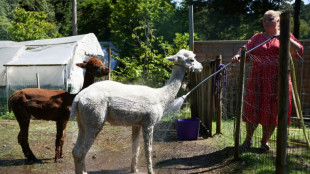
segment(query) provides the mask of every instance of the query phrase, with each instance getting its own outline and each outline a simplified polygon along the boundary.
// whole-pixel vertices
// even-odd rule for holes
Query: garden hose
[[[291,78],[292,84],[296,99],[298,110],[300,116],[300,120],[304,135],[305,139],[309,149],[310,149],[310,145],[309,140],[307,136],[306,130],[304,122],[303,115],[301,107],[301,105],[298,92],[297,87],[295,71],[294,64],[292,57],[290,55],[290,60],[291,74]]]

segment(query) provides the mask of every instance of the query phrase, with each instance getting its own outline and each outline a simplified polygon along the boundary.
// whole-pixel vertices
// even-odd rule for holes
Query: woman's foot
[[[268,144],[267,143],[265,144],[261,144],[261,145],[260,149],[266,152],[270,150],[270,148]]]
[[[249,141],[245,140],[241,146],[243,148],[250,148],[252,146],[253,142],[251,141]]]

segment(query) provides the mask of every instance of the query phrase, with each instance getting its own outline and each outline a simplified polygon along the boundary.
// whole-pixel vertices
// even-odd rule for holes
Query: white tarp
[[[23,49],[23,47],[1,47],[1,44],[0,47],[0,63],[1,65],[5,64],[11,60],[14,56],[14,55],[18,54],[19,51]],[[0,66],[0,86],[6,86],[6,70],[4,66]]]
[[[10,66],[15,65],[46,65],[50,64],[53,65],[57,64],[61,65],[68,64],[69,60],[70,59],[67,59],[72,57],[75,46],[75,43],[71,43],[67,44],[49,45],[30,48],[32,47],[27,47],[28,50],[23,50],[23,52],[17,57],[6,64]]]
[[[4,41],[0,41],[0,65],[5,65],[0,67],[0,78],[1,86],[20,86],[25,85],[25,87],[36,84],[36,74],[39,74],[39,78],[40,86],[47,86],[65,89],[65,86],[71,88],[70,93],[77,93],[82,87],[84,78],[83,74],[83,70],[75,65],[76,63],[80,63],[88,59],[93,56],[97,56],[103,60],[104,55],[100,45],[95,35],[91,33],[89,34],[81,35],[69,37],[50,39],[21,42]]]

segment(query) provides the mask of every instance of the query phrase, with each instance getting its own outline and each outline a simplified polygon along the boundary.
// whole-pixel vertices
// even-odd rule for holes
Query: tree
[[[310,37],[310,4],[305,5],[302,1],[301,3],[300,20],[299,35],[299,39],[309,39]],[[296,24],[292,25],[295,26],[295,25]]]
[[[11,24],[10,19],[10,13],[18,4],[18,0],[0,0],[0,40],[7,40],[9,39],[8,32],[8,28],[9,28]]]
[[[54,15],[53,20],[50,20],[56,27],[59,33],[60,33],[64,36],[71,36],[72,34],[72,1],[70,0],[49,0],[49,2],[51,5],[51,9],[53,9],[54,13]]]
[[[181,49],[186,48],[184,49],[189,49],[189,33],[182,34],[180,33],[176,33],[172,44],[170,44],[166,41],[163,41],[163,37],[154,37],[151,42],[153,43],[156,39],[158,41],[161,49],[165,51],[165,54],[160,54],[158,50],[146,46],[146,44],[142,42],[141,47],[145,49],[144,54],[141,54],[139,58],[131,57],[126,57],[122,58],[118,57],[118,60],[122,62],[124,66],[120,67],[118,71],[113,71],[113,76],[114,80],[125,82],[133,84],[146,84],[152,87],[160,87],[164,85],[163,83],[166,82],[170,75],[171,70],[173,63],[165,59],[166,55],[173,55]],[[147,67],[147,74],[145,74],[145,63],[144,65],[145,56],[149,57],[148,58]],[[144,77],[147,76],[147,78]]]
[[[284,6],[285,1],[277,0],[272,1],[260,0],[234,0],[230,1],[214,0],[184,0],[184,3],[181,4],[183,9],[187,9],[188,4],[194,4],[194,19],[195,31],[198,35],[200,39],[205,40],[222,40],[245,39],[249,39],[255,32],[261,31],[262,27],[261,19],[265,11],[272,9],[277,10]]]
[[[142,40],[147,44],[146,40],[150,37],[150,34],[157,36],[162,36],[171,43],[173,39],[176,32],[184,32],[184,24],[179,18],[178,20],[177,11],[174,5],[168,0],[144,0],[134,1],[125,0],[121,1],[117,1],[117,3],[113,4],[112,9],[110,28],[111,28],[111,39],[120,52],[120,56],[127,55],[131,57],[136,55],[140,55],[144,51],[139,48],[139,42],[136,37],[131,36],[136,33],[140,40]],[[149,33],[150,29],[154,31]],[[187,26],[185,32],[188,28]]]
[[[168,70],[169,71],[171,67],[168,62],[164,58],[169,51],[165,50],[169,47],[164,48],[168,43],[164,42],[165,38],[170,35],[169,30],[177,31],[176,20],[170,23],[171,19],[176,19],[176,10],[173,4],[166,0],[142,0],[138,1],[117,1],[117,3],[112,6],[111,23],[111,32],[112,36],[111,39],[120,53],[119,60],[123,63],[120,69],[119,77],[122,77],[122,81],[137,82],[147,84],[154,87],[164,85],[162,84],[169,76]],[[168,33],[165,37],[159,34]]]
[[[112,5],[111,0],[86,0],[88,1],[83,1],[78,4],[78,14],[79,28],[79,32],[80,34],[93,33],[96,35],[99,41],[110,41],[111,31],[110,25],[111,21]]]
[[[8,29],[10,39],[14,40],[15,41],[25,41],[29,40],[46,39],[56,37],[60,37],[60,34],[56,31],[55,30],[55,26],[49,22],[46,21],[46,15],[43,11],[39,12],[25,11],[26,10],[20,8],[16,8],[13,12],[13,19],[12,24]]]

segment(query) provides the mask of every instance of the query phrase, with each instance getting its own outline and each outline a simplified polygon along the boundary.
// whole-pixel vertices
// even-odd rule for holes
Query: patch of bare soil
[[[222,141],[224,137],[220,135],[216,135],[211,138],[205,138],[199,137],[199,140],[189,141],[178,141],[176,130],[174,123],[159,123],[155,128],[154,134],[153,153],[153,165],[155,173],[159,174],[178,173],[240,173],[239,162],[233,162],[233,145],[225,145]],[[30,126],[30,134],[29,138],[30,146],[37,158],[42,160],[42,163],[38,163],[32,164],[27,162],[22,153],[21,147],[18,145],[17,136],[19,129],[17,122],[15,121],[0,120],[0,129],[1,133],[0,142],[0,174],[7,174],[15,173],[26,174],[50,174],[74,174],[74,164],[71,152],[77,137],[78,128],[76,122],[69,122],[64,147],[64,157],[61,163],[54,163],[54,149],[55,133],[56,129],[55,122],[32,120]],[[131,153],[131,127],[116,127],[106,124],[88,153],[86,157],[86,166],[89,173],[93,174],[130,173]],[[140,173],[147,173],[146,162],[144,155],[143,138],[141,138],[141,151],[138,166]]]

